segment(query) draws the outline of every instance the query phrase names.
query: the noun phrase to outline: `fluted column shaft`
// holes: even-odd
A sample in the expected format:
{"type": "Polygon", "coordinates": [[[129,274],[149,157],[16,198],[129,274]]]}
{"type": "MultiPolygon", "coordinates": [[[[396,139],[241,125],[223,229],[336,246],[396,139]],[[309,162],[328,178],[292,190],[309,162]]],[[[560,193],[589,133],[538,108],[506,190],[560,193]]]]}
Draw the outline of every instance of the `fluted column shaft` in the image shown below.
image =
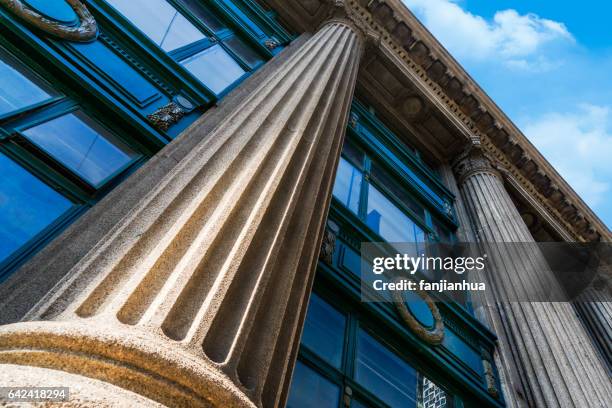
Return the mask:
{"type": "Polygon", "coordinates": [[[294,363],[294,353],[312,280],[363,46],[362,34],[349,22],[337,20],[327,23],[269,76],[223,121],[150,192],[135,207],[28,315],[25,322],[0,327],[0,372],[17,373],[20,365],[44,367],[90,377],[170,406],[278,406],[294,363]]]}
{"type": "Polygon", "coordinates": [[[608,407],[612,402],[610,379],[570,303],[554,302],[519,302],[521,290],[548,292],[560,290],[543,256],[534,245],[503,246],[494,243],[534,243],[533,238],[518,212],[505,188],[501,177],[479,146],[472,146],[456,161],[455,168],[459,181],[461,193],[477,239],[488,253],[491,266],[486,272],[489,314],[494,328],[500,340],[500,351],[503,363],[513,375],[508,379],[520,405],[535,407],[608,407]]]}
{"type": "Polygon", "coordinates": [[[612,375],[612,303],[610,299],[612,295],[612,287],[609,281],[610,271],[606,271],[605,279],[593,283],[574,303],[591,337],[601,354],[608,368],[610,375],[612,375]]]}

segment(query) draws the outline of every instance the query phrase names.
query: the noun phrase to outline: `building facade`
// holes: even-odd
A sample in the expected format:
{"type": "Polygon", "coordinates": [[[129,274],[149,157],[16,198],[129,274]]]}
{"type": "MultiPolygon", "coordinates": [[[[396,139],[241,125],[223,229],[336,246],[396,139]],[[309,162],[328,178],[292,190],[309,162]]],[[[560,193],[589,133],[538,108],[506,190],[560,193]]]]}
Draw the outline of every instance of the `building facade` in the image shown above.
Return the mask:
{"type": "Polygon", "coordinates": [[[360,242],[469,243],[512,242],[608,242],[612,234],[532,145],[399,0],[60,0],[0,0],[0,210],[0,386],[69,386],[69,406],[362,407],[612,407],[612,311],[609,275],[602,274],[588,303],[503,302],[509,293],[491,277],[517,279],[532,287],[545,286],[551,270],[538,252],[500,253],[485,274],[495,289],[493,302],[425,293],[415,302],[363,303],[360,298],[360,242]]]}

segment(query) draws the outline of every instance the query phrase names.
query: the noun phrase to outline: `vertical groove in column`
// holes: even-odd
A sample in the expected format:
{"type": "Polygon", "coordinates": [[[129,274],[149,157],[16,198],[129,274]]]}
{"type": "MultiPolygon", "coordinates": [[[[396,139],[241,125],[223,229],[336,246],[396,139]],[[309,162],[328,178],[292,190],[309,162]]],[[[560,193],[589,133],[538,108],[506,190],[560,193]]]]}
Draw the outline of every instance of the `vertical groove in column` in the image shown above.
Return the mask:
{"type": "Polygon", "coordinates": [[[609,378],[570,304],[550,302],[519,302],[521,292],[535,289],[538,293],[560,298],[562,290],[546,263],[542,254],[530,244],[535,242],[505,189],[502,181],[482,154],[470,153],[463,157],[456,169],[460,177],[465,174],[460,191],[478,240],[490,255],[491,267],[487,275],[490,288],[497,302],[489,315],[500,337],[502,358],[505,363],[514,365],[510,371],[519,373],[519,378],[511,378],[512,382],[520,382],[526,393],[527,403],[534,406],[563,407],[569,406],[608,407],[612,399],[612,392],[609,378]],[[513,242],[518,244],[503,246],[503,242],[513,242]]]}
{"type": "MultiPolygon", "coordinates": [[[[130,369],[161,377],[165,392],[182,392],[193,397],[194,405],[217,400],[217,406],[274,406],[282,402],[290,373],[311,285],[356,80],[364,39],[351,23],[335,20],[326,24],[283,62],[252,93],[158,184],[67,276],[29,315],[30,320],[48,320],[72,337],[90,336],[78,342],[41,334],[56,352],[76,347],[82,359],[102,357],[121,373],[121,386],[129,388],[130,369]]],[[[21,348],[23,334],[16,327],[15,340],[21,348]]],[[[166,402],[157,388],[147,391],[166,402]]],[[[75,363],[71,370],[79,372],[81,363],[75,363]]],[[[113,378],[103,373],[103,382],[113,378]]],[[[134,383],[134,392],[142,390],[134,383]]]]}

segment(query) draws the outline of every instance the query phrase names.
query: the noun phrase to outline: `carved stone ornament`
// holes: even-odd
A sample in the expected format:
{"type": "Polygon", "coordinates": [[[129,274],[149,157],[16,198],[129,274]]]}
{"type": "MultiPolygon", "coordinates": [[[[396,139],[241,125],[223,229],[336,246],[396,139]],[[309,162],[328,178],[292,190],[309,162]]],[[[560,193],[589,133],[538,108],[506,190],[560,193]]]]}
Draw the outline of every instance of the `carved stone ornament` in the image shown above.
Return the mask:
{"type": "Polygon", "coordinates": [[[493,370],[493,366],[491,362],[487,359],[482,359],[487,389],[490,395],[496,398],[499,396],[499,392],[497,388],[494,371],[493,370]]]}
{"type": "Polygon", "coordinates": [[[273,50],[280,46],[280,43],[276,38],[272,37],[273,38],[266,39],[264,42],[265,47],[270,50],[273,50]]]}
{"type": "Polygon", "coordinates": [[[157,129],[166,132],[173,125],[179,122],[188,112],[180,106],[175,102],[170,102],[155,111],[147,116],[147,118],[151,124],[157,128],[157,129]]]}
{"type": "Polygon", "coordinates": [[[27,23],[46,33],[64,40],[76,42],[88,42],[97,39],[98,29],[97,24],[95,19],[84,4],[78,0],[63,0],[71,7],[78,17],[79,22],[75,25],[66,24],[51,18],[45,16],[20,0],[0,0],[0,4],[15,15],[27,23]]]}
{"type": "Polygon", "coordinates": [[[490,173],[500,176],[499,172],[494,160],[482,146],[478,140],[474,140],[453,160],[453,170],[457,178],[459,184],[462,184],[465,179],[474,174],[479,173],[490,173]]]}
{"type": "Polygon", "coordinates": [[[323,238],[321,246],[320,255],[319,254],[320,259],[330,265],[333,263],[333,255],[335,248],[336,238],[336,234],[327,227],[324,232],[323,238]]]}
{"type": "MultiPolygon", "coordinates": [[[[426,303],[432,314],[435,322],[433,329],[428,328],[422,325],[413,315],[409,310],[402,295],[402,291],[393,290],[392,293],[393,300],[397,310],[404,322],[414,334],[424,341],[430,344],[435,345],[441,344],[444,338],[444,333],[445,327],[439,309],[427,292],[419,290],[415,291],[426,303]]],[[[397,276],[396,282],[400,282],[401,278],[397,276]]]]}

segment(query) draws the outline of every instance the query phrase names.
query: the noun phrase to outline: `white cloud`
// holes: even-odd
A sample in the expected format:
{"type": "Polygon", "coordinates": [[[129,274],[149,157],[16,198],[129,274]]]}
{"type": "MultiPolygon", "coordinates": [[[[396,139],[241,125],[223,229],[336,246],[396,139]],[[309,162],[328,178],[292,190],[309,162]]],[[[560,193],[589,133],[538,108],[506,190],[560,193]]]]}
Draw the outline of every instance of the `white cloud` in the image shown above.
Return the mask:
{"type": "Polygon", "coordinates": [[[497,11],[491,21],[463,10],[456,0],[402,0],[410,8],[449,51],[460,59],[482,60],[495,58],[512,68],[523,69],[548,69],[554,65],[541,55],[544,47],[557,43],[573,43],[574,39],[563,23],[543,18],[531,13],[522,15],[512,9],[497,11]]]}
{"type": "Polygon", "coordinates": [[[609,163],[612,159],[612,108],[587,104],[581,104],[575,112],[553,113],[544,114],[538,118],[525,121],[523,128],[524,132],[539,150],[587,203],[591,208],[603,211],[607,211],[609,196],[612,191],[612,167],[609,163]]]}

